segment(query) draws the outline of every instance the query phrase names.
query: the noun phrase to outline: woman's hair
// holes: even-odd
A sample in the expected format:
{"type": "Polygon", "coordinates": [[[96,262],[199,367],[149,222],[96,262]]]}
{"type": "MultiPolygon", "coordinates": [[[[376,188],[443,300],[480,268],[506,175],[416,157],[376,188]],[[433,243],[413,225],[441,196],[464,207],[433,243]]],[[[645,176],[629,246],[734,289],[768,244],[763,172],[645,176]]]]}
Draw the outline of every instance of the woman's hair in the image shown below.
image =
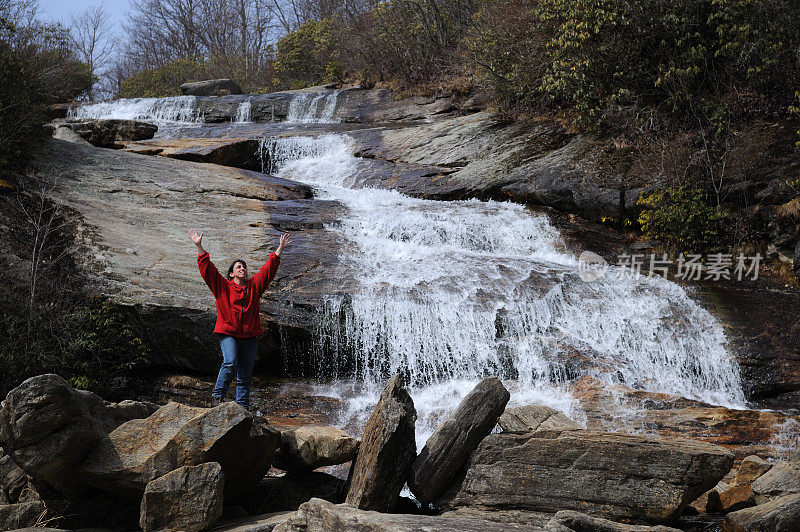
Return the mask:
{"type": "Polygon", "coordinates": [[[232,277],[232,274],[234,267],[236,263],[242,263],[246,270],[247,266],[245,260],[239,259],[235,259],[228,268],[227,277],[229,281],[232,277]]]}

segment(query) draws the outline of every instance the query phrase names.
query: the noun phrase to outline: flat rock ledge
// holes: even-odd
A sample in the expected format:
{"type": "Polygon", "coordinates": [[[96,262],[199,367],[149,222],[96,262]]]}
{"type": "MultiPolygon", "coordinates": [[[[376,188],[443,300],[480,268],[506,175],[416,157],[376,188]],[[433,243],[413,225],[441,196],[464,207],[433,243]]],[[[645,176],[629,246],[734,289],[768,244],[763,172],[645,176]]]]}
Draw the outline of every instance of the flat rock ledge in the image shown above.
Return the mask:
{"type": "Polygon", "coordinates": [[[485,438],[471,458],[464,479],[454,484],[442,498],[434,504],[443,509],[468,506],[490,510],[524,510],[550,512],[560,509],[581,511],[616,520],[642,521],[648,523],[668,523],[677,519],[687,504],[712,487],[728,473],[733,463],[734,455],[721,447],[704,442],[679,439],[666,440],[649,437],[592,431],[571,430],[567,431],[540,431],[524,434],[506,433],[492,434],[485,438]]]}

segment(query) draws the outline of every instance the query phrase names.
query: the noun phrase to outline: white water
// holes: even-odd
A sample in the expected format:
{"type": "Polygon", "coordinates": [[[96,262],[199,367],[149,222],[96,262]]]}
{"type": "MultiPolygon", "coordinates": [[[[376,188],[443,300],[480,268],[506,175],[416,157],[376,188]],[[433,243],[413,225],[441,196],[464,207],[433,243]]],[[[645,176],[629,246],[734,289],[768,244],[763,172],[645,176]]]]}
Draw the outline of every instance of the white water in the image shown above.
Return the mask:
{"type": "Polygon", "coordinates": [[[239,123],[247,123],[251,121],[251,102],[248,100],[239,104],[237,110],[237,114],[233,121],[239,123]]]}
{"type": "Polygon", "coordinates": [[[269,172],[315,185],[318,197],[339,200],[350,212],[344,220],[326,228],[339,234],[348,252],[341,257],[359,285],[348,295],[328,296],[317,333],[319,348],[334,353],[319,366],[318,377],[338,380],[333,394],[345,395],[349,405],[345,423],[362,427],[388,375],[401,370],[407,372],[419,417],[417,443],[421,447],[440,421],[483,376],[499,375],[512,392],[511,404],[545,403],[580,421],[585,418],[569,389],[576,377],[587,376],[611,387],[617,385],[677,395],[732,407],[743,407],[745,403],[737,366],[726,347],[726,339],[718,322],[676,285],[661,278],[615,279],[613,267],[604,279],[589,283],[578,279],[576,258],[566,252],[558,233],[545,218],[513,203],[469,201],[439,202],[412,198],[389,190],[352,188],[356,176],[370,163],[355,158],[346,136],[329,135],[318,138],[304,137],[264,140],[263,151],[269,172]],[[341,394],[347,380],[355,382],[353,392],[341,394]]]}
{"type": "Polygon", "coordinates": [[[120,119],[139,120],[158,123],[195,123],[203,121],[203,117],[198,108],[198,98],[194,96],[176,96],[164,98],[145,98],[123,99],[81,106],[69,111],[69,117],[103,119],[120,119]]]}
{"type": "Polygon", "coordinates": [[[287,123],[334,123],[338,121],[334,118],[339,91],[329,91],[331,92],[307,93],[299,93],[295,94],[290,103],[286,120],[287,123]]]}

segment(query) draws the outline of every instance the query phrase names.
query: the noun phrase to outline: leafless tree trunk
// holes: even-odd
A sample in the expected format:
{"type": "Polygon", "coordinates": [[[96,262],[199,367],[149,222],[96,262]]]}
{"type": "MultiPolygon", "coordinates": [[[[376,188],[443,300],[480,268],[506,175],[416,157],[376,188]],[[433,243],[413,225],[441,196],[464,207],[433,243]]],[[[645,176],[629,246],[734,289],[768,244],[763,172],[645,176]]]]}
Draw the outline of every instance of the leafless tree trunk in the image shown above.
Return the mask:
{"type": "MultiPolygon", "coordinates": [[[[88,66],[91,72],[98,80],[105,78],[115,46],[113,27],[108,9],[105,3],[101,3],[78,13],[74,13],[70,19],[70,39],[77,58],[88,66]]],[[[95,88],[87,95],[90,100],[95,96],[95,88]]]]}

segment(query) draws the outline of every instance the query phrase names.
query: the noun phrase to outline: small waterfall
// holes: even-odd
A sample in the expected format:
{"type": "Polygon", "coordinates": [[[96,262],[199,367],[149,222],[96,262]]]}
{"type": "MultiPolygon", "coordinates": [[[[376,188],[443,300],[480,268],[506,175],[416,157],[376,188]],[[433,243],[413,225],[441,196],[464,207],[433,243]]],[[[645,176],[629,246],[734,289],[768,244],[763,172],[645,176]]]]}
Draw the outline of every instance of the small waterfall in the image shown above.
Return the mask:
{"type": "Polygon", "coordinates": [[[422,434],[431,433],[443,410],[451,410],[480,378],[498,374],[511,387],[513,404],[545,403],[578,418],[582,416],[569,388],[577,379],[588,378],[610,387],[621,386],[676,395],[739,408],[745,404],[737,365],[727,350],[722,327],[679,286],[658,277],[637,279],[615,278],[615,268],[602,280],[587,283],[579,279],[576,259],[566,252],[559,235],[544,216],[532,214],[520,205],[478,200],[444,202],[416,199],[386,189],[351,189],[354,176],[369,162],[354,158],[345,137],[330,135],[317,138],[297,137],[263,141],[266,168],[272,173],[316,185],[318,196],[339,201],[350,210],[347,217],[326,229],[337,232],[349,246],[345,266],[355,273],[356,289],[347,294],[331,295],[325,303],[316,337],[322,359],[317,376],[323,379],[354,379],[364,384],[363,396],[352,402],[353,415],[367,415],[368,397],[376,397],[387,375],[401,370],[407,372],[419,412],[422,434]]]}
{"type": "Polygon", "coordinates": [[[233,121],[239,123],[247,123],[251,121],[251,100],[246,101],[241,103],[238,107],[236,116],[233,121]]]}
{"type": "Polygon", "coordinates": [[[290,103],[286,120],[287,123],[332,123],[339,122],[333,118],[338,100],[339,91],[329,91],[331,92],[307,93],[297,93],[292,99],[290,103]]]}
{"type": "Polygon", "coordinates": [[[140,120],[154,122],[171,122],[192,123],[203,122],[203,117],[198,108],[198,98],[194,96],[175,96],[164,98],[146,98],[122,99],[81,106],[70,110],[69,116],[79,118],[140,120]]]}

